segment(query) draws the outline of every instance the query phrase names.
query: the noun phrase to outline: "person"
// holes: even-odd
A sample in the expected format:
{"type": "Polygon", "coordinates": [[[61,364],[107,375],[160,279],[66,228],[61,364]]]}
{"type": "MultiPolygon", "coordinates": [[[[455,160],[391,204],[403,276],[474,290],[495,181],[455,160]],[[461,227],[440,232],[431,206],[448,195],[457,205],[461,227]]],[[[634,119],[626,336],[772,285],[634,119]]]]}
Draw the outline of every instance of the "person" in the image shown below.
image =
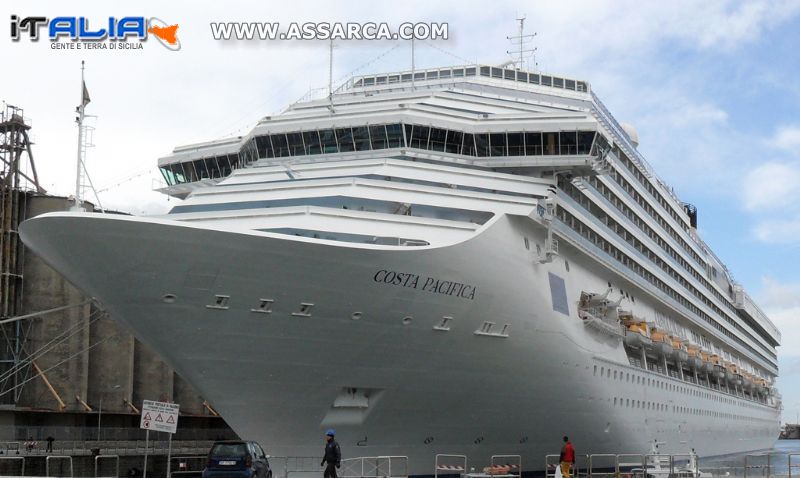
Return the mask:
{"type": "Polygon", "coordinates": [[[335,439],[335,431],[332,429],[328,429],[325,434],[326,445],[325,446],[324,456],[320,466],[325,466],[324,478],[337,478],[336,468],[341,467],[341,453],[340,448],[335,439]]]}
{"type": "Polygon", "coordinates": [[[49,436],[46,438],[47,444],[46,452],[53,452],[53,444],[55,439],[51,436],[49,436]]]}
{"type": "Polygon", "coordinates": [[[573,446],[566,435],[563,438],[564,445],[562,447],[560,454],[560,461],[561,473],[564,478],[570,478],[570,470],[575,461],[575,452],[573,446]]]}

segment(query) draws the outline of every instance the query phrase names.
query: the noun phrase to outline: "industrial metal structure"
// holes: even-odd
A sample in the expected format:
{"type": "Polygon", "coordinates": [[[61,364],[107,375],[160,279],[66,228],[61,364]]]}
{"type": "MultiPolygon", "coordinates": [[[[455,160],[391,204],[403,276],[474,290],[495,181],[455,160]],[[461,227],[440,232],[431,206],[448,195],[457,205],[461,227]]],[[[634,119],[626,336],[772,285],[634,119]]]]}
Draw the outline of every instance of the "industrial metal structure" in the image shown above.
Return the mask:
{"type": "MultiPolygon", "coordinates": [[[[32,192],[45,193],[39,183],[31,149],[31,143],[28,133],[30,126],[24,117],[22,108],[6,104],[0,114],[0,159],[2,159],[2,174],[0,178],[0,320],[18,315],[22,298],[23,285],[24,247],[18,237],[18,226],[25,219],[28,200],[32,192]]],[[[0,403],[13,403],[18,399],[20,388],[16,387],[19,377],[19,373],[7,373],[15,369],[22,352],[21,343],[30,328],[24,329],[19,321],[1,324],[3,340],[0,351],[0,391],[4,391],[10,386],[13,390],[13,394],[0,393],[0,403]]]]}
{"type": "MultiPolygon", "coordinates": [[[[39,180],[34,161],[29,134],[32,124],[18,107],[5,105],[0,115],[0,157],[3,169],[0,178],[0,388],[0,440],[36,441],[41,445],[50,435],[62,444],[66,440],[135,440],[139,438],[139,412],[143,399],[170,401],[181,404],[181,427],[175,439],[202,440],[235,437],[213,408],[156,355],[110,317],[101,305],[73,286],[26,248],[18,238],[18,226],[24,220],[47,212],[67,210],[75,206],[75,198],[47,195],[39,180]]],[[[95,209],[92,203],[83,202],[83,208],[91,213],[95,209]]]]}

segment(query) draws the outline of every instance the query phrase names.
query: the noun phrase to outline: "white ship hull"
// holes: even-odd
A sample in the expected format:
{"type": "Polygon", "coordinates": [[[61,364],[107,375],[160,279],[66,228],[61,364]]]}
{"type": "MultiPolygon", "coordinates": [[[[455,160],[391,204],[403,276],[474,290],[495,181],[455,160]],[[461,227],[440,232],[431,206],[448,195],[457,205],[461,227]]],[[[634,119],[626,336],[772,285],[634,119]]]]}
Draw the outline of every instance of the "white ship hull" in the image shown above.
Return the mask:
{"type": "MultiPolygon", "coordinates": [[[[258,440],[272,456],[316,456],[322,453],[322,431],[329,426],[336,428],[344,456],[408,455],[410,475],[432,474],[436,453],[467,454],[472,467],[487,465],[491,454],[522,454],[525,470],[542,470],[546,454],[558,453],[561,436],[569,434],[579,453],[645,453],[653,439],[665,443],[662,452],[686,452],[693,447],[702,457],[771,447],[779,432],[779,412],[774,408],[631,366],[620,341],[587,329],[574,313],[581,290],[601,291],[619,276],[578,250],[562,243],[559,260],[537,265],[523,246],[523,235],[542,243],[545,230],[524,217],[498,215],[469,240],[443,247],[358,247],[262,232],[229,232],[167,220],[66,213],[39,216],[23,224],[21,234],[28,245],[63,275],[101,301],[115,319],[121,320],[199,390],[242,438],[258,440]],[[548,273],[564,278],[570,317],[554,310],[548,273]],[[370,396],[366,403],[341,404],[342,393],[350,387],[370,396]],[[412,274],[397,285],[384,283],[382,271],[412,274]],[[495,336],[475,334],[493,321],[495,336]],[[251,311],[264,305],[263,299],[272,300],[268,313],[251,311]],[[439,291],[432,291],[428,279],[440,281],[439,291]],[[311,305],[302,317],[301,303],[311,305]],[[441,329],[443,316],[452,319],[441,329]],[[498,336],[507,323],[506,337],[498,336]]],[[[639,310],[654,306],[645,291],[636,294],[639,310]]]]}

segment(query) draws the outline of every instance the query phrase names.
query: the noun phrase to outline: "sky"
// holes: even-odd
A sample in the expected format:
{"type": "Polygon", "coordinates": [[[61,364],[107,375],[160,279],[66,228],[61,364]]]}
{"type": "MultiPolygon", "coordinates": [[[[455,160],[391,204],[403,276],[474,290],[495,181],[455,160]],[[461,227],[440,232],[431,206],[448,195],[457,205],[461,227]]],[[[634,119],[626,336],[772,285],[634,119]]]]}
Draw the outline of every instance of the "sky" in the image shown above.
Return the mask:
{"type": "MultiPolygon", "coordinates": [[[[260,117],[277,113],[313,89],[328,85],[328,43],[324,41],[217,41],[212,38],[209,22],[230,21],[309,22],[387,22],[394,27],[405,21],[448,22],[449,40],[415,42],[417,68],[476,63],[498,64],[510,59],[505,51],[513,49],[506,36],[516,35],[516,18],[525,14],[527,32],[536,34],[530,68],[588,81],[617,119],[636,126],[640,139],[639,150],[682,200],[698,206],[700,234],[782,331],[779,387],[784,399],[784,420],[795,422],[800,410],[800,119],[800,1],[669,1],[608,0],[557,2],[539,0],[431,2],[320,1],[220,2],[159,2],[144,0],[123,6],[101,1],[61,2],[0,2],[0,19],[17,16],[83,16],[100,21],[112,16],[139,15],[179,24],[180,51],[169,51],[151,38],[142,50],[52,50],[49,42],[11,41],[7,26],[0,28],[0,99],[23,108],[33,127],[34,157],[43,187],[53,194],[68,195],[74,191],[77,132],[73,115],[80,98],[80,61],[86,60],[86,83],[92,100],[86,110],[95,131],[86,164],[103,206],[137,214],[161,214],[178,202],[152,190],[161,186],[155,162],[178,145],[246,134],[260,117]]],[[[334,53],[334,78],[337,85],[354,74],[410,69],[410,43],[387,41],[338,41],[334,53]]]]}

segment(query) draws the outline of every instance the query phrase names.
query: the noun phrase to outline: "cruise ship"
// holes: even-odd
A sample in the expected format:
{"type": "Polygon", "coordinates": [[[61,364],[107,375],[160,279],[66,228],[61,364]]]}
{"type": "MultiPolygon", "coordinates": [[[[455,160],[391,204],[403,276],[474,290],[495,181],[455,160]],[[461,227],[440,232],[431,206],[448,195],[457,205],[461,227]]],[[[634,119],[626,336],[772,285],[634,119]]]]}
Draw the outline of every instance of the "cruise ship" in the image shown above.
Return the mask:
{"type": "Polygon", "coordinates": [[[357,76],[324,98],[305,98],[276,115],[262,118],[248,135],[179,147],[158,162],[166,183],[162,192],[182,200],[165,215],[142,217],[73,212],[51,213],[28,220],[21,227],[22,238],[33,251],[102,304],[200,391],[242,438],[258,440],[272,456],[321,456],[323,430],[334,427],[345,457],[407,455],[410,475],[432,475],[436,453],[462,454],[478,465],[498,453],[522,455],[525,470],[543,470],[546,454],[559,452],[562,436],[568,434],[580,453],[646,453],[655,440],[664,452],[716,455],[771,448],[780,431],[781,397],[775,387],[780,332],[698,235],[696,208],[679,200],[639,153],[636,129],[617,122],[586,81],[501,66],[470,65],[357,76]]]}

